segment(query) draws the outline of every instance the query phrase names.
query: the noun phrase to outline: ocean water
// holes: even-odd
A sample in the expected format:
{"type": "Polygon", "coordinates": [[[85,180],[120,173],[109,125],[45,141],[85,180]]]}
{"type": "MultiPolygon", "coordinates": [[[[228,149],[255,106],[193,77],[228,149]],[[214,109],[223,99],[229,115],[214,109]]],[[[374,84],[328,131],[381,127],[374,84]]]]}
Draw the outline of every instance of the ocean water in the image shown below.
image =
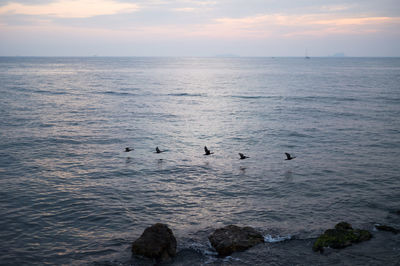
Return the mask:
{"type": "MultiPolygon", "coordinates": [[[[158,222],[168,223],[178,240],[178,256],[171,264],[177,265],[226,264],[264,264],[263,255],[268,249],[269,254],[285,242],[295,251],[324,230],[343,220],[350,222],[353,226],[370,229],[378,222],[400,227],[400,218],[393,213],[400,208],[400,58],[394,58],[220,58],[50,58],[0,57],[0,264],[11,265],[147,265],[153,262],[131,256],[131,243],[149,226],[158,222]],[[252,226],[265,234],[267,244],[231,257],[218,258],[208,244],[207,236],[215,229],[228,224],[252,226]],[[286,161],[284,152],[290,152],[297,159],[286,161]],[[204,157],[204,145],[215,153],[204,157]],[[251,157],[245,160],[239,160],[239,152],[251,157]],[[155,146],[166,152],[156,155],[155,146]],[[126,153],[124,147],[134,147],[134,151],[126,153]]],[[[274,264],[301,264],[298,257],[286,258],[280,253],[274,264]]],[[[400,240],[396,238],[391,259],[400,251],[400,240]]],[[[383,244],[388,241],[377,235],[383,244]]],[[[314,263],[329,263],[320,259],[314,263]]]]}

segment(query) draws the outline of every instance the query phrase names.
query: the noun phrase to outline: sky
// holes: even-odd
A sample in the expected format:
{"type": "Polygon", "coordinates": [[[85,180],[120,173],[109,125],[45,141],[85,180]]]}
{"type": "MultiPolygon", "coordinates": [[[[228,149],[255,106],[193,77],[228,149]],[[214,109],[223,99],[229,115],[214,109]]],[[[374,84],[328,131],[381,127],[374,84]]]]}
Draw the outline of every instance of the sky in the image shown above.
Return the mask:
{"type": "Polygon", "coordinates": [[[211,56],[226,55],[249,56],[306,56],[330,56],[343,54],[347,56],[400,56],[400,0],[228,0],[140,0],[136,1],[112,0],[0,0],[0,56],[211,56]]]}

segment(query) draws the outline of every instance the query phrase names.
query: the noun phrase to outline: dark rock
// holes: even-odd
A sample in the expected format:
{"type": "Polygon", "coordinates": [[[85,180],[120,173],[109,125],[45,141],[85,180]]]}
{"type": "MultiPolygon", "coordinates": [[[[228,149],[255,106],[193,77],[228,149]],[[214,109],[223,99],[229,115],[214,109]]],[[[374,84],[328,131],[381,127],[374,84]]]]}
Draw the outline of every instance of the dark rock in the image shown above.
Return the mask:
{"type": "Polygon", "coordinates": [[[340,230],[348,230],[353,229],[351,225],[349,223],[345,222],[342,222],[338,223],[336,226],[335,224],[335,229],[340,230]]]}
{"type": "Polygon", "coordinates": [[[228,226],[215,230],[213,234],[208,237],[212,246],[215,248],[219,255],[224,256],[230,255],[232,253],[238,251],[243,251],[257,244],[264,242],[264,237],[258,232],[254,229],[250,227],[240,227],[233,225],[228,225],[228,226]]]}
{"type": "Polygon", "coordinates": [[[352,245],[352,243],[356,243],[364,241],[369,240],[372,236],[370,232],[366,230],[357,229],[353,229],[351,225],[345,222],[341,222],[336,225],[334,229],[330,229],[326,230],[323,234],[318,237],[313,246],[313,250],[323,252],[324,247],[329,247],[337,249],[343,248],[352,245]]]}
{"type": "Polygon", "coordinates": [[[390,226],[382,225],[375,225],[375,228],[381,231],[386,231],[391,232],[395,234],[398,234],[400,231],[400,230],[397,229],[390,226]]]}
{"type": "Polygon", "coordinates": [[[145,229],[142,235],[137,240],[133,242],[132,248],[132,252],[135,254],[157,259],[159,261],[163,262],[168,260],[172,257],[176,255],[177,242],[173,234],[171,229],[169,229],[167,225],[159,223],[145,229]]]}
{"type": "Polygon", "coordinates": [[[366,241],[371,239],[372,238],[372,234],[369,231],[361,229],[356,229],[352,232],[356,235],[356,240],[353,242],[356,243],[366,241]]]}

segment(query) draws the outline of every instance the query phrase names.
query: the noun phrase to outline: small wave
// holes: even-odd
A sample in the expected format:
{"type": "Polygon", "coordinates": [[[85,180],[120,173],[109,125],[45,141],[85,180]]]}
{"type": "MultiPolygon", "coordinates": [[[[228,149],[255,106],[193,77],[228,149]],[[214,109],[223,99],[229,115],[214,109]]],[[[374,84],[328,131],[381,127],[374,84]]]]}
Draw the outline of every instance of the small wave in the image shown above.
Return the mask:
{"type": "Polygon", "coordinates": [[[137,94],[126,92],[121,92],[109,91],[106,91],[102,92],[97,92],[100,94],[110,95],[117,96],[137,96],[137,94]]]}
{"type": "Polygon", "coordinates": [[[387,102],[392,103],[398,103],[400,102],[400,98],[394,96],[394,97],[389,95],[387,96],[375,96],[375,100],[387,102]]]}
{"type": "Polygon", "coordinates": [[[252,95],[232,95],[228,97],[234,98],[245,99],[266,99],[283,98],[280,96],[268,96],[252,95]]]}
{"type": "Polygon", "coordinates": [[[348,97],[328,96],[306,96],[302,97],[298,96],[289,96],[291,97],[287,97],[283,98],[286,100],[293,101],[298,101],[309,102],[314,101],[333,102],[353,102],[359,100],[356,98],[352,97],[348,97]]]}
{"type": "Polygon", "coordinates": [[[171,96],[178,96],[176,97],[183,96],[198,97],[206,96],[206,94],[196,93],[171,93],[166,95],[171,96]]]}
{"type": "Polygon", "coordinates": [[[52,95],[63,95],[68,94],[67,92],[63,91],[59,92],[61,91],[56,91],[40,90],[34,90],[33,93],[45,94],[52,95]]]}
{"type": "Polygon", "coordinates": [[[239,258],[235,258],[231,256],[226,256],[223,260],[224,262],[237,261],[241,261],[239,258]]]}
{"type": "Polygon", "coordinates": [[[46,123],[42,123],[38,124],[38,127],[43,128],[54,127],[55,125],[56,124],[46,123]]]}
{"type": "Polygon", "coordinates": [[[291,132],[290,134],[289,132],[289,137],[304,138],[309,138],[313,136],[305,134],[304,134],[297,132],[291,132]]]}
{"type": "Polygon", "coordinates": [[[206,245],[199,243],[195,242],[190,244],[189,248],[206,256],[217,256],[218,254],[212,247],[210,242],[208,241],[207,245],[206,245]]]}
{"type": "Polygon", "coordinates": [[[28,88],[17,86],[13,86],[15,87],[12,87],[8,90],[13,91],[24,92],[28,92],[30,93],[34,91],[34,90],[28,88]]]}
{"type": "Polygon", "coordinates": [[[269,235],[264,236],[264,242],[273,243],[280,242],[288,240],[291,240],[292,238],[292,236],[291,235],[283,236],[278,236],[280,235],[273,237],[274,236],[267,234],[269,235]]]}

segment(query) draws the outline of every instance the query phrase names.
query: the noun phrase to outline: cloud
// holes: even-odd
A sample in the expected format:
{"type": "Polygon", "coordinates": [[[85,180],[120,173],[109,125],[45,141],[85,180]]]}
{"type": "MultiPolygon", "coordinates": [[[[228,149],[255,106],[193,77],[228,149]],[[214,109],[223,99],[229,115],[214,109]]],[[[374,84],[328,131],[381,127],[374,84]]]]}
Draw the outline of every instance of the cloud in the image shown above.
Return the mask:
{"type": "Polygon", "coordinates": [[[352,25],[366,25],[381,24],[393,22],[399,22],[399,18],[387,17],[363,17],[361,18],[343,18],[324,20],[325,19],[315,21],[316,24],[329,25],[341,26],[352,25]]]}
{"type": "MultiPolygon", "coordinates": [[[[323,6],[315,13],[309,10],[307,14],[300,14],[272,12],[268,13],[260,11],[259,14],[239,17],[234,14],[225,16],[218,12],[212,12],[207,8],[217,3],[213,1],[202,1],[186,0],[172,1],[150,0],[146,3],[142,0],[138,1],[134,4],[118,2],[114,0],[85,0],[77,1],[57,0],[57,2],[37,5],[11,3],[0,8],[0,14],[15,14],[38,15],[34,17],[28,17],[29,23],[6,23],[10,26],[23,25],[27,28],[34,26],[40,27],[65,28],[91,32],[102,32],[107,35],[112,35],[112,31],[134,38],[184,38],[240,40],[245,39],[249,40],[284,39],[308,36],[353,35],[365,35],[380,32],[385,32],[392,35],[398,32],[392,29],[400,26],[400,17],[344,13],[331,12],[350,9],[350,5],[323,6]],[[57,20],[53,17],[70,18],[86,18],[101,15],[109,15],[136,11],[141,10],[135,16],[127,15],[100,17],[82,20],[57,20]],[[33,23],[40,18],[39,22],[33,23]],[[321,13],[321,9],[326,11],[321,13]]],[[[19,22],[22,18],[16,16],[19,22]]]]}
{"type": "Polygon", "coordinates": [[[213,6],[218,4],[218,2],[214,1],[207,1],[191,0],[184,0],[181,2],[187,3],[185,4],[190,3],[194,5],[203,6],[213,6]]]}
{"type": "Polygon", "coordinates": [[[382,31],[386,26],[393,25],[400,25],[400,17],[343,17],[331,14],[312,14],[304,15],[282,14],[263,14],[259,15],[240,18],[223,18],[215,19],[215,24],[207,26],[223,32],[232,36],[236,35],[253,36],[253,37],[267,35],[284,36],[286,37],[304,35],[317,35],[321,36],[333,34],[361,34],[382,31]]]}
{"type": "Polygon", "coordinates": [[[290,26],[309,26],[318,24],[325,25],[339,25],[343,26],[350,25],[361,25],[381,23],[394,22],[398,21],[400,17],[346,17],[330,16],[325,14],[319,15],[309,14],[311,15],[296,15],[274,14],[268,14],[266,15],[259,15],[241,18],[222,18],[214,19],[217,23],[234,26],[241,28],[248,27],[255,27],[271,25],[290,26]]]}
{"type": "Polygon", "coordinates": [[[215,19],[206,23],[201,22],[199,23],[185,24],[179,23],[163,24],[157,23],[153,25],[140,24],[139,22],[130,23],[126,23],[122,26],[111,27],[103,26],[99,27],[88,24],[79,24],[78,28],[69,24],[61,25],[54,24],[50,21],[45,20],[40,23],[30,23],[30,26],[21,26],[27,29],[38,30],[47,28],[51,28],[55,32],[62,30],[71,33],[78,31],[96,35],[100,32],[106,36],[112,36],[119,35],[119,39],[125,36],[135,39],[155,39],[159,40],[172,38],[201,39],[251,40],[282,39],[295,38],[307,36],[321,37],[325,36],[342,35],[352,36],[353,35],[364,35],[373,34],[379,32],[385,32],[388,34],[394,34],[393,28],[400,26],[400,17],[345,17],[332,14],[313,14],[305,15],[283,14],[260,14],[260,15],[238,18],[231,18],[227,17],[215,19]]]}
{"type": "Polygon", "coordinates": [[[197,9],[190,7],[186,7],[182,8],[176,8],[172,9],[173,11],[182,12],[193,12],[197,9]]]}
{"type": "Polygon", "coordinates": [[[326,12],[336,12],[349,10],[355,7],[356,6],[348,5],[326,5],[328,6],[323,6],[319,7],[320,10],[326,12]]]}
{"type": "Polygon", "coordinates": [[[24,4],[12,2],[6,5],[0,7],[0,14],[10,14],[33,15],[42,15],[63,18],[86,18],[101,15],[111,15],[121,13],[126,13],[136,11],[140,8],[137,4],[125,3],[117,2],[113,0],[60,0],[58,1],[45,4],[35,5],[24,4]]]}

